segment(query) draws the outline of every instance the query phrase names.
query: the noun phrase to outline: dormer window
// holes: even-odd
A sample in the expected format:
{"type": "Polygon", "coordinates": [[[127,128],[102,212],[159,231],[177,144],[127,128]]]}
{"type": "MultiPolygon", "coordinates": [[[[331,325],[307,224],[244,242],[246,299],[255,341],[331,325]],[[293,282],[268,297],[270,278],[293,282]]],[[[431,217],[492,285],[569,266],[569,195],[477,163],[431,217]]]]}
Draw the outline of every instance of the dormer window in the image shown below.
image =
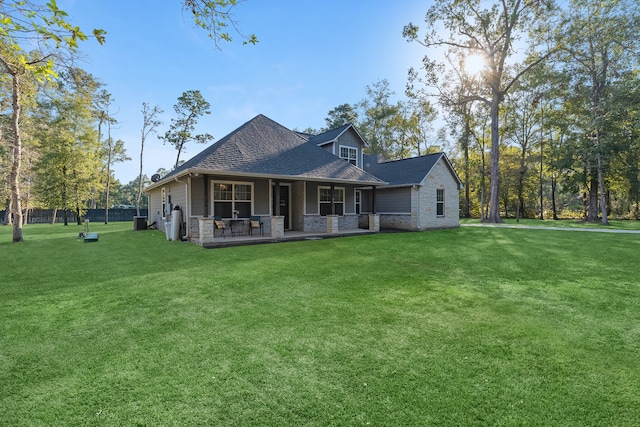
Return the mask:
{"type": "Polygon", "coordinates": [[[342,146],[340,148],[340,157],[343,159],[348,161],[355,166],[357,166],[357,149],[352,147],[342,146]]]}

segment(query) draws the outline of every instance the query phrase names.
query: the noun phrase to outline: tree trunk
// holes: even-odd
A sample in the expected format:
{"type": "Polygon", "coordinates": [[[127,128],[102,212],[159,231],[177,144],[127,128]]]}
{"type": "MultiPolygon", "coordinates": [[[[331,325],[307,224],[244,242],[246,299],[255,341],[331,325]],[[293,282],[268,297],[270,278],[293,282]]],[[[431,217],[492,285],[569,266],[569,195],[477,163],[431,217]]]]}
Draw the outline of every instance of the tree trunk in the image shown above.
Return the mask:
{"type": "Polygon", "coordinates": [[[490,184],[490,198],[489,203],[490,211],[486,222],[493,223],[502,223],[500,216],[500,204],[499,181],[499,108],[500,93],[494,88],[491,106],[491,143],[490,184]]]}
{"type": "Polygon", "coordinates": [[[516,221],[519,222],[521,215],[524,217],[524,203],[523,198],[524,186],[524,182],[526,174],[526,167],[525,163],[526,155],[526,144],[523,144],[521,155],[517,189],[518,193],[518,197],[516,217],[516,221]]]}
{"type": "Polygon", "coordinates": [[[598,180],[597,176],[592,176],[591,181],[589,186],[588,203],[588,209],[587,222],[594,223],[598,221],[598,180]]]}
{"type": "Polygon", "coordinates": [[[52,215],[52,219],[51,224],[55,224],[56,222],[57,217],[57,213],[58,209],[54,207],[52,215]]]}
{"type": "Polygon", "coordinates": [[[465,172],[464,170],[465,178],[465,203],[463,211],[463,215],[466,219],[471,217],[470,210],[470,188],[469,181],[470,183],[469,158],[469,140],[471,132],[470,131],[469,117],[470,113],[465,109],[465,129],[463,137],[464,139],[464,164],[465,172]]]}
{"type": "Polygon", "coordinates": [[[113,148],[113,142],[111,138],[110,127],[111,121],[110,123],[110,119],[107,123],[108,133],[107,137],[108,145],[107,173],[106,180],[106,188],[105,211],[105,224],[108,224],[109,198],[110,192],[110,172],[111,160],[113,148]]]}
{"type": "Polygon", "coordinates": [[[13,151],[12,166],[10,176],[10,181],[12,200],[11,212],[13,215],[13,242],[22,242],[23,238],[22,227],[23,223],[20,197],[19,178],[22,152],[21,139],[21,135],[19,125],[21,111],[20,94],[21,85],[20,76],[16,73],[12,73],[12,110],[13,146],[13,151]]]}
{"type": "MultiPolygon", "coordinates": [[[[597,156],[598,178],[598,186],[600,194],[600,200],[602,220],[602,225],[609,225],[607,211],[607,205],[605,196],[604,175],[604,168],[602,162],[602,157],[598,149],[597,156]]],[[[596,138],[599,140],[599,132],[597,132],[596,138]]],[[[599,141],[598,143],[598,148],[600,147],[599,141]]]]}
{"type": "Polygon", "coordinates": [[[143,162],[144,138],[141,143],[140,160],[140,165],[138,178],[139,180],[138,192],[136,200],[136,206],[137,216],[140,216],[140,204],[143,186],[142,182],[143,162]]]}
{"type": "Polygon", "coordinates": [[[485,222],[487,215],[485,211],[486,205],[485,201],[486,199],[486,169],[485,152],[484,133],[483,129],[483,142],[481,146],[482,151],[481,156],[481,222],[485,222]]]}
{"type": "Polygon", "coordinates": [[[63,174],[63,184],[62,195],[63,217],[63,221],[65,226],[69,225],[68,224],[68,215],[67,213],[68,209],[67,196],[67,189],[66,185],[67,181],[67,170],[66,166],[63,166],[62,170],[63,174]]]}
{"type": "Polygon", "coordinates": [[[12,224],[11,205],[12,207],[11,201],[11,197],[7,197],[5,204],[5,216],[3,220],[3,225],[10,225],[12,224]]]}
{"type": "Polygon", "coordinates": [[[556,192],[557,181],[555,177],[551,177],[551,187],[552,207],[553,220],[558,220],[557,213],[556,200],[555,196],[556,192]]]}
{"type": "Polygon", "coordinates": [[[544,220],[544,210],[543,187],[543,153],[544,155],[543,148],[543,140],[542,125],[541,121],[541,133],[540,138],[541,136],[540,145],[540,158],[539,181],[539,186],[540,208],[540,220],[544,220]]]}

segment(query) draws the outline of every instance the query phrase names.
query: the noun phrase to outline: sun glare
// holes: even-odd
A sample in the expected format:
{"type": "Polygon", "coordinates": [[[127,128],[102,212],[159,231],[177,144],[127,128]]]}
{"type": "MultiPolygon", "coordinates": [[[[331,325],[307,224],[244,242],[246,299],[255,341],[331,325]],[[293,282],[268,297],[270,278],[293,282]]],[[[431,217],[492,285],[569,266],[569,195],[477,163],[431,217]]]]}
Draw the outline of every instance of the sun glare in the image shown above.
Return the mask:
{"type": "Polygon", "coordinates": [[[472,75],[478,75],[484,70],[486,66],[486,62],[483,56],[478,54],[473,54],[466,57],[464,61],[464,69],[467,74],[472,75]]]}

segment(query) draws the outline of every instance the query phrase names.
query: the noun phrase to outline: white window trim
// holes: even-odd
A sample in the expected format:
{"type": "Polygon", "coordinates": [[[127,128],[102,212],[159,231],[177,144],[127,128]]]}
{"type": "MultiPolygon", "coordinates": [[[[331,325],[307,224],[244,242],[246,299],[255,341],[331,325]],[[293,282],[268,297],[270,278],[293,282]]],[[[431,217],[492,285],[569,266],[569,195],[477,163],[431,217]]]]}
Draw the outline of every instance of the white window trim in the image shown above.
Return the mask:
{"type": "Polygon", "coordinates": [[[354,160],[356,162],[355,166],[359,167],[358,156],[358,148],[350,146],[344,145],[340,145],[339,148],[339,152],[338,154],[341,159],[348,161],[354,160]],[[345,148],[350,151],[351,150],[355,151],[355,155],[353,159],[349,158],[346,158],[341,156],[342,152],[342,148],[345,148]]]}
{"type": "MultiPolygon", "coordinates": [[[[320,197],[321,189],[331,189],[331,186],[318,186],[317,188],[317,192],[318,210],[316,214],[321,215],[320,211],[320,207],[321,203],[329,203],[327,202],[322,202],[320,201],[320,197]]],[[[334,187],[334,190],[341,190],[343,193],[343,201],[341,202],[335,202],[338,203],[342,203],[343,207],[343,212],[342,216],[344,216],[345,215],[346,193],[345,187],[334,187]]]]}
{"type": "MultiPolygon", "coordinates": [[[[213,217],[215,210],[215,184],[249,185],[251,190],[251,201],[250,199],[251,207],[251,215],[254,216],[255,201],[254,184],[253,182],[239,181],[230,181],[210,180],[210,193],[211,202],[210,211],[213,217]]],[[[235,207],[235,187],[231,187],[233,188],[232,193],[233,198],[230,200],[232,203],[232,212],[235,207]]],[[[229,202],[229,200],[220,200],[220,202],[229,202]]],[[[238,202],[246,202],[246,200],[241,200],[238,202]]]]}

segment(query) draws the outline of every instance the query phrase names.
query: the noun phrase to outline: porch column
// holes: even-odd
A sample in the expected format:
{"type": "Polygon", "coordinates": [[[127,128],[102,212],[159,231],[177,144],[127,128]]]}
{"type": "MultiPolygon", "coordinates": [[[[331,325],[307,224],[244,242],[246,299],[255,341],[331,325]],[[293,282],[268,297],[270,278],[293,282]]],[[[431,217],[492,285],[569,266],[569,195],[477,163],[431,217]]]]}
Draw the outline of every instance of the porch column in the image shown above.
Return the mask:
{"type": "Polygon", "coordinates": [[[202,246],[203,244],[215,241],[214,240],[214,222],[213,218],[198,218],[199,225],[198,244],[202,246]]]}
{"type": "Polygon", "coordinates": [[[276,238],[283,238],[284,236],[284,216],[272,216],[271,219],[271,237],[276,238]]]}
{"type": "Polygon", "coordinates": [[[204,217],[208,217],[209,215],[209,192],[210,194],[209,187],[209,176],[207,175],[203,175],[204,183],[204,207],[203,211],[204,217]]]}
{"type": "Polygon", "coordinates": [[[369,231],[380,232],[380,216],[376,212],[376,186],[372,186],[372,213],[369,214],[368,223],[369,221],[369,231]]]}
{"type": "Polygon", "coordinates": [[[375,232],[379,232],[380,230],[380,218],[378,214],[369,214],[368,218],[369,226],[369,230],[375,232]]]}
{"type": "Polygon", "coordinates": [[[280,183],[277,179],[274,183],[275,185],[275,192],[274,196],[275,200],[274,202],[275,208],[275,212],[274,210],[273,214],[276,218],[281,216],[280,209],[280,183]]]}
{"type": "Polygon", "coordinates": [[[375,214],[376,214],[376,186],[372,186],[372,213],[375,214]]]}
{"type": "Polygon", "coordinates": [[[335,215],[336,214],[335,209],[335,185],[332,183],[330,187],[331,195],[331,215],[335,215]]]}
{"type": "Polygon", "coordinates": [[[326,216],[327,226],[327,234],[335,234],[339,233],[339,216],[337,215],[328,215],[326,216]]]}

